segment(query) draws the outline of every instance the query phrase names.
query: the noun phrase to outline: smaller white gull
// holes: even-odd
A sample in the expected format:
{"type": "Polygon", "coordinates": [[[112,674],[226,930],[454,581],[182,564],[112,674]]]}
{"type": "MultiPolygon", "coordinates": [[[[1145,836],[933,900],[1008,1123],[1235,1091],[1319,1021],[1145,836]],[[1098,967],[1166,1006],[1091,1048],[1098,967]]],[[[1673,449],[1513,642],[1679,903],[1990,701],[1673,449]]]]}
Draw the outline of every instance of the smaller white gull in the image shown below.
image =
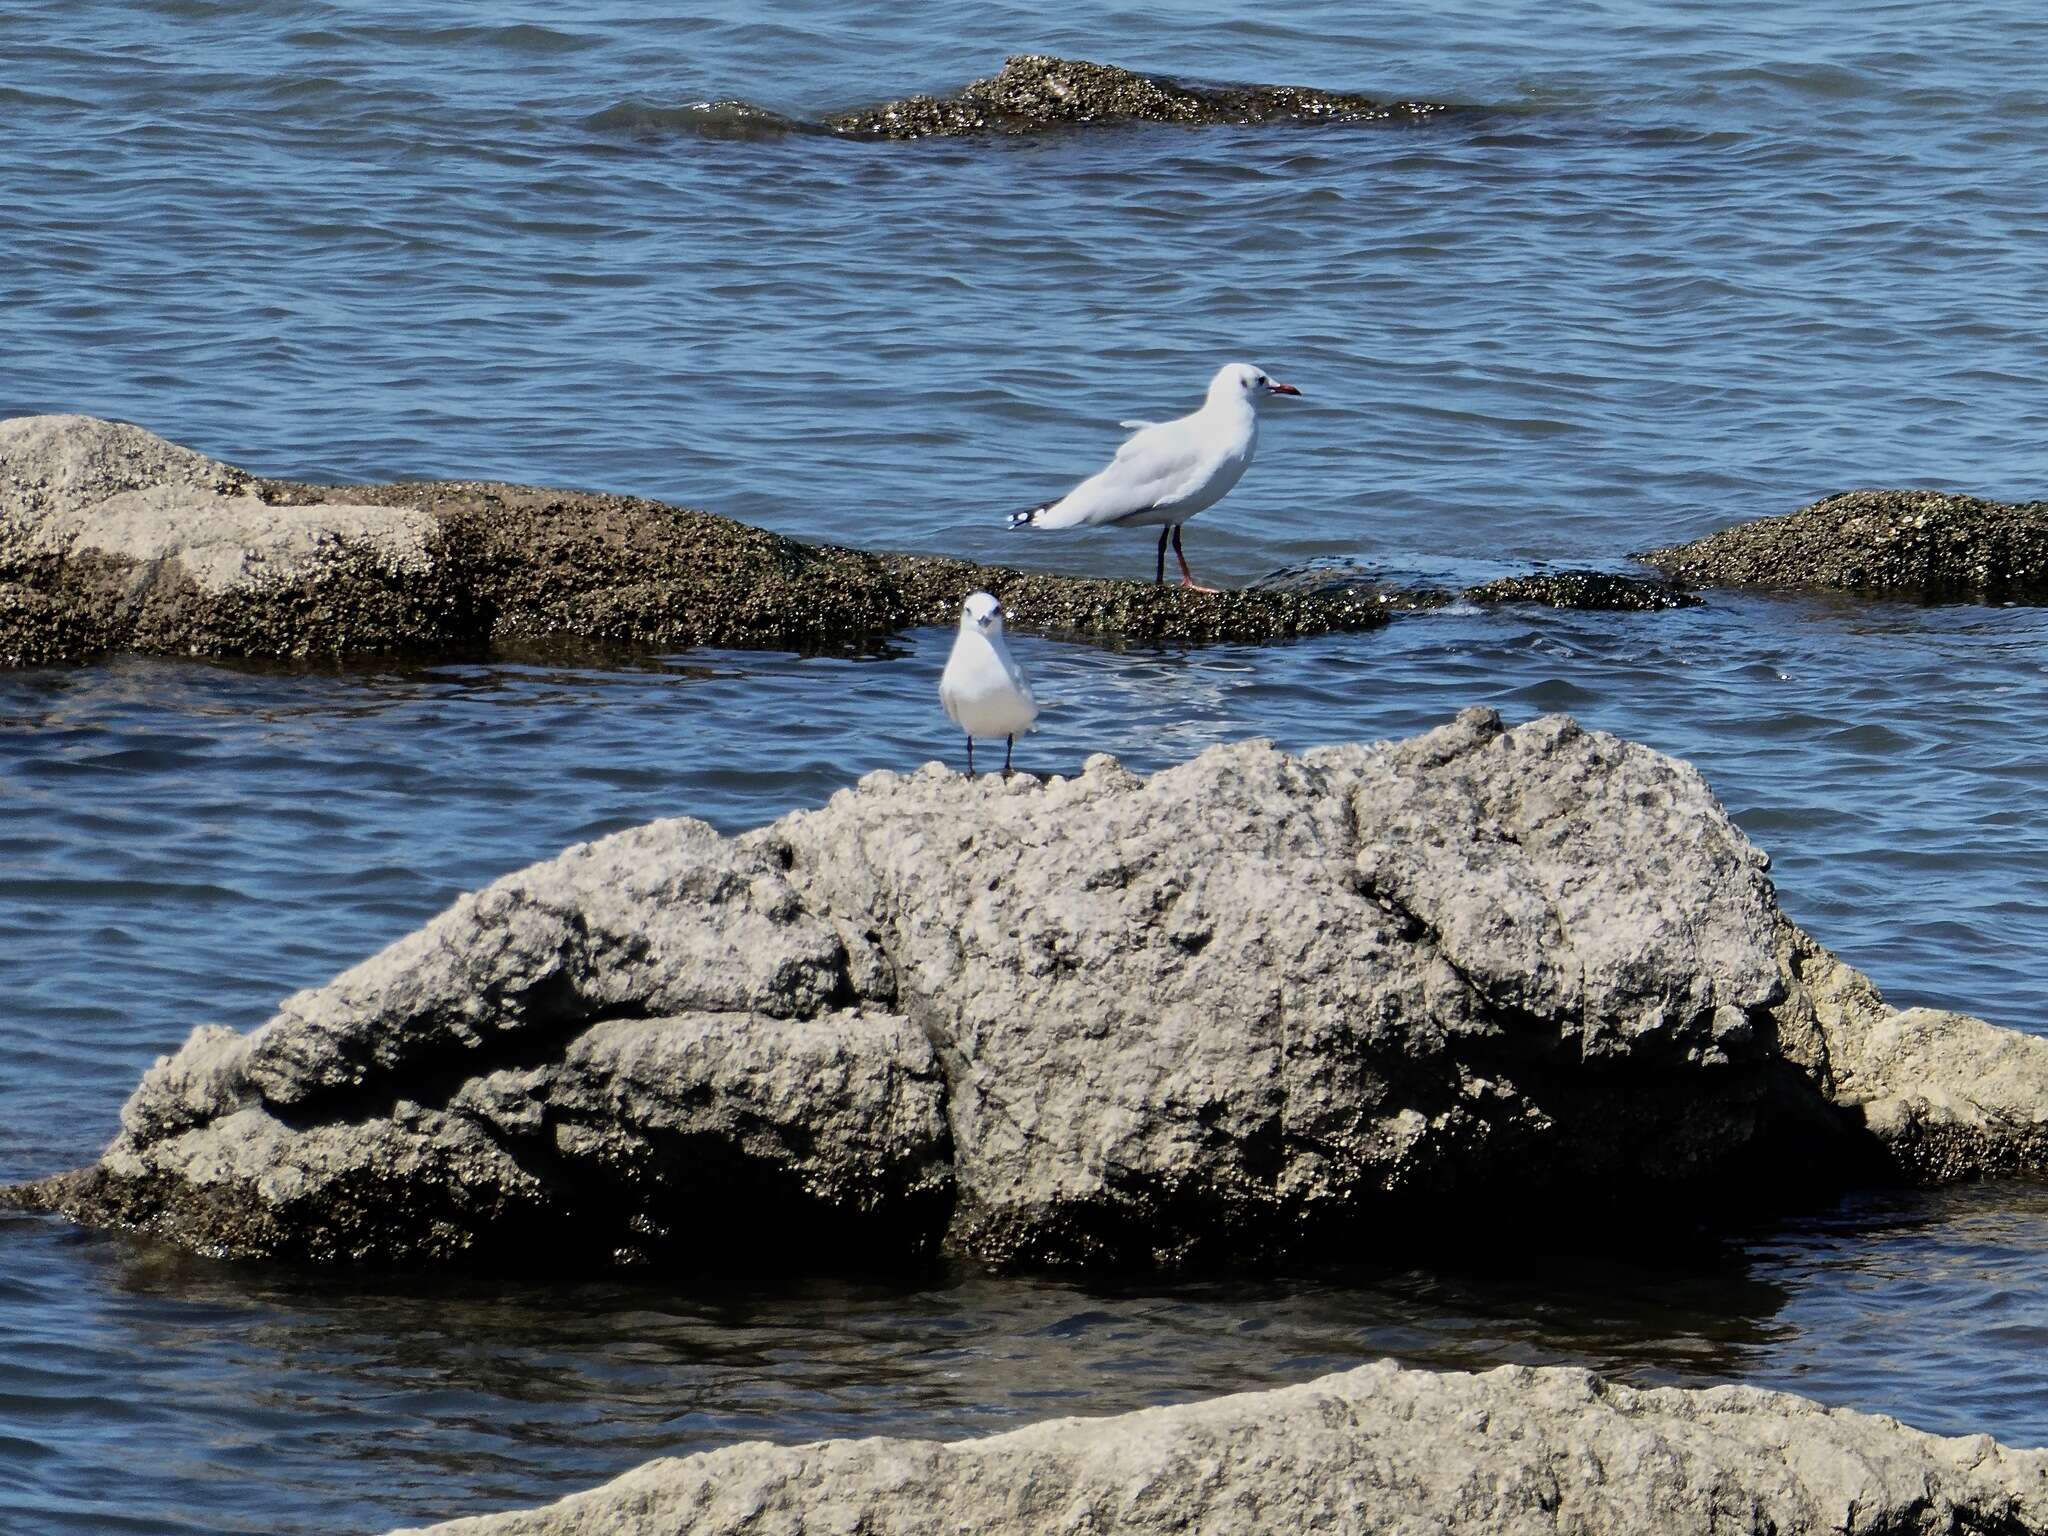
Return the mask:
{"type": "Polygon", "coordinates": [[[972,777],[974,738],[1006,737],[1004,776],[1010,775],[1015,736],[1031,728],[1039,711],[1030,686],[1005,644],[1002,603],[988,592],[974,592],[965,600],[955,641],[939,683],[940,698],[947,715],[967,733],[967,772],[972,777]]]}
{"type": "Polygon", "coordinates": [[[1222,498],[1246,471],[1256,445],[1259,406],[1274,395],[1299,396],[1298,388],[1275,381],[1255,365],[1227,363],[1213,376],[1204,405],[1191,414],[1163,423],[1124,422],[1138,428],[1122,445],[1112,462],[1059,500],[1010,515],[1010,527],[1055,529],[1101,525],[1140,526],[1162,524],[1154,583],[1162,582],[1169,536],[1186,587],[1212,592],[1194,582],[1182,550],[1180,525],[1222,498]]]}

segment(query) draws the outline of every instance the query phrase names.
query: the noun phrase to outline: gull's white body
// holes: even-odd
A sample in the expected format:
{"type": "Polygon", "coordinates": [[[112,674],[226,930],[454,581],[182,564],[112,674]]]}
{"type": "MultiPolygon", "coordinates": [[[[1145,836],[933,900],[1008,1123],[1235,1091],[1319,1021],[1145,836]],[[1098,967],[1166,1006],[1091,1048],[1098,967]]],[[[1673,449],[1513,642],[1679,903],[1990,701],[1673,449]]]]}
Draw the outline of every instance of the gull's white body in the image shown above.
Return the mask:
{"type": "Polygon", "coordinates": [[[1009,651],[1004,636],[1001,605],[991,594],[976,592],[965,601],[955,642],[939,683],[940,700],[948,716],[969,736],[971,746],[972,738],[1009,738],[1029,730],[1039,713],[1031,687],[1009,651]]]}
{"type": "Polygon", "coordinates": [[[1019,523],[1043,529],[1109,525],[1179,525],[1224,497],[1236,484],[1252,460],[1257,440],[1259,402],[1272,393],[1297,393],[1289,386],[1274,386],[1249,364],[1228,364],[1213,377],[1203,407],[1188,415],[1161,423],[1123,423],[1140,428],[1124,442],[1111,463],[1056,502],[1021,517],[1019,523]]]}

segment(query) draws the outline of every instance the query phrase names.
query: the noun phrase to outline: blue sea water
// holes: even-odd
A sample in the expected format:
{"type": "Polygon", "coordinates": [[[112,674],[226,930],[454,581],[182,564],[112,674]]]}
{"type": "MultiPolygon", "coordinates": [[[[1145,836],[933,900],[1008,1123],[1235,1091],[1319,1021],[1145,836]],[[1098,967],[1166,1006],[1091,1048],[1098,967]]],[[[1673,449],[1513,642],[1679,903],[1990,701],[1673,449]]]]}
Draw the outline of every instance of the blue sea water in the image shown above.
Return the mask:
{"type": "MultiPolygon", "coordinates": [[[[1115,447],[1118,421],[1188,409],[1218,362],[1251,359],[1305,391],[1271,416],[1246,481],[1186,535],[1197,574],[1233,585],[1316,560],[1455,581],[1545,564],[1596,564],[1856,485],[1931,486],[2030,500],[2048,479],[2048,177],[2048,14],[2026,4],[1293,6],[653,5],[579,0],[538,10],[282,0],[9,0],[0,23],[0,411],[113,415],[261,472],[311,479],[478,476],[648,493],[817,539],[1142,576],[1149,537],[1008,535],[999,513],[1065,486],[1115,447]],[[1306,83],[1477,108],[1419,125],[1090,129],[1026,140],[869,144],[746,128],[700,104],[739,97],[796,120],[989,73],[1016,51],[1051,51],[1191,78],[1306,83]]],[[[650,1457],[758,1436],[963,1432],[1291,1380],[1385,1353],[1430,1365],[1573,1359],[1640,1381],[1755,1380],[1953,1430],[2048,1444],[2043,1191],[2011,1184],[1855,1200],[1666,1261],[1550,1257],[1478,1275],[1410,1269],[1113,1293],[952,1274],[921,1290],[800,1281],[770,1294],[305,1275],[222,1266],[36,1219],[0,1219],[0,1525],[11,1531],[352,1531],[554,1497],[650,1457]]],[[[917,631],[858,655],[489,656],[293,669],[140,659],[0,675],[0,1179],[88,1162],[141,1069],[202,1021],[246,1026],[495,875],[601,831],[679,812],[738,828],[820,800],[862,771],[958,753],[932,692],[946,637],[917,631]]],[[[1146,770],[1248,734],[1287,745],[1408,734],[1479,702],[1518,718],[1556,709],[1693,759],[1763,848],[1792,915],[1901,1002],[1937,1003],[2047,1032],[2048,610],[1720,594],[1681,614],[1446,613],[1285,647],[1115,652],[1024,634],[1017,649],[1052,705],[1019,761],[1062,772],[1102,749],[1146,770]]]]}

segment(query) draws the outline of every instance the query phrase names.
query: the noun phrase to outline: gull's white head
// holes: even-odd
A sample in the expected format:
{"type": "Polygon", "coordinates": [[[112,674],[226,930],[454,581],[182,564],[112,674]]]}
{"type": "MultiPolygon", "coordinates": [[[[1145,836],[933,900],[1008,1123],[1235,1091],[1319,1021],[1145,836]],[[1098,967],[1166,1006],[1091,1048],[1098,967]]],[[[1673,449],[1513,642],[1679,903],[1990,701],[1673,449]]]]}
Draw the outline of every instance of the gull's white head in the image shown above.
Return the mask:
{"type": "Polygon", "coordinates": [[[968,596],[963,605],[960,626],[961,632],[978,632],[999,638],[1003,632],[1004,610],[999,600],[991,594],[978,591],[968,596]]]}
{"type": "Polygon", "coordinates": [[[1273,395],[1299,396],[1300,392],[1295,386],[1278,382],[1256,366],[1242,363],[1233,363],[1222,366],[1212,380],[1208,397],[1212,402],[1220,399],[1245,401],[1255,408],[1273,395]]]}

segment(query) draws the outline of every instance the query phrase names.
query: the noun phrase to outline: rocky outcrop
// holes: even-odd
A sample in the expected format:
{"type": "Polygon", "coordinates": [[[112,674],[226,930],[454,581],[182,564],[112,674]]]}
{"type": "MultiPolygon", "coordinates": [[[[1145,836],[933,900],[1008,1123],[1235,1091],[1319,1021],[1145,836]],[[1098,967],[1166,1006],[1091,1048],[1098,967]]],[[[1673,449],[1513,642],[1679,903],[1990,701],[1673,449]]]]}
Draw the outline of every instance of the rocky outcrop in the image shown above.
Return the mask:
{"type": "Polygon", "coordinates": [[[2048,1170],[2048,1041],[1961,1014],[1929,1008],[1892,1010],[1868,979],[1789,924],[1781,939],[1781,967],[1793,983],[1779,1015],[1785,1050],[1808,1070],[1830,1101],[1854,1116],[1884,1171],[1891,1177],[1919,1184],[2048,1170]]]}
{"type": "Polygon", "coordinates": [[[1387,102],[1355,94],[1304,87],[1189,84],[1100,64],[1041,55],[1012,55],[997,75],[972,82],[951,97],[914,96],[826,118],[825,127],[846,137],[901,139],[988,134],[1024,134],[1077,125],[1138,122],[1186,125],[1417,120],[1457,110],[1445,104],[1407,100],[1387,102]]]}
{"type": "Polygon", "coordinates": [[[1191,593],[1172,587],[1035,574],[930,556],[880,554],[801,543],[703,512],[631,497],[471,482],[325,488],[257,478],[128,425],[75,415],[0,420],[0,666],[86,659],[112,651],[295,658],[570,640],[623,647],[746,645],[811,648],[855,645],[916,624],[952,624],[966,592],[994,590],[1025,626],[1119,642],[1252,642],[1382,625],[1385,610],[1364,598],[1281,592],[1191,593]]]}
{"type": "Polygon", "coordinates": [[[826,805],[731,839],[684,819],[621,833],[502,879],[246,1035],[207,1027],[145,1075],[97,1166],[13,1191],[14,1200],[224,1253],[319,1260],[662,1265],[677,1276],[783,1256],[828,1269],[954,1252],[991,1267],[1174,1268],[1294,1264],[1378,1249],[1402,1232],[1568,1228],[1656,1208],[1683,1222],[1855,1179],[2043,1167],[2048,1044],[1943,1015],[1901,1014],[1783,918],[1757,852],[1689,766],[1553,716],[1510,730],[1485,711],[1405,743],[1323,748],[1292,758],[1256,741],[1218,748],[1145,781],[1099,756],[1075,780],[874,774],[826,805]]]}
{"type": "Polygon", "coordinates": [[[823,1530],[902,1536],[1033,1536],[1046,1531],[1194,1533],[1317,1531],[1485,1534],[1656,1532],[1668,1536],[1831,1536],[1835,1533],[2037,1533],[2048,1528],[2048,1451],[2007,1449],[1987,1436],[1939,1438],[1876,1415],[1825,1407],[1790,1394],[1745,1387],[1633,1389],[1568,1367],[1434,1374],[1382,1362],[1293,1387],[1105,1418],[1056,1420],[977,1440],[859,1439],[786,1446],[753,1443],[644,1465],[607,1484],[542,1508],[449,1521],[426,1529],[436,1536],[691,1536],[823,1530]]]}
{"type": "Polygon", "coordinates": [[[1922,600],[2048,601],[2048,502],[2009,504],[1932,491],[1857,490],[1834,495],[1788,515],[1740,524],[1691,543],[1648,551],[1636,557],[1689,585],[1836,589],[1922,600]]]}
{"type": "Polygon", "coordinates": [[[1358,578],[1285,581],[1222,593],[1022,571],[935,556],[879,553],[807,544],[700,511],[627,496],[479,482],[424,482],[336,488],[265,479],[170,443],[137,427],[78,415],[0,420],[0,667],[86,660],[112,652],[290,658],[566,643],[634,649],[705,646],[850,647],[917,625],[953,625],[966,592],[994,591],[1023,628],[1117,644],[1254,643],[1382,626],[1392,612],[1471,602],[1537,602],[1577,608],[1659,608],[1691,601],[1666,584],[1604,573],[1544,573],[1453,593],[1358,578]]]}

